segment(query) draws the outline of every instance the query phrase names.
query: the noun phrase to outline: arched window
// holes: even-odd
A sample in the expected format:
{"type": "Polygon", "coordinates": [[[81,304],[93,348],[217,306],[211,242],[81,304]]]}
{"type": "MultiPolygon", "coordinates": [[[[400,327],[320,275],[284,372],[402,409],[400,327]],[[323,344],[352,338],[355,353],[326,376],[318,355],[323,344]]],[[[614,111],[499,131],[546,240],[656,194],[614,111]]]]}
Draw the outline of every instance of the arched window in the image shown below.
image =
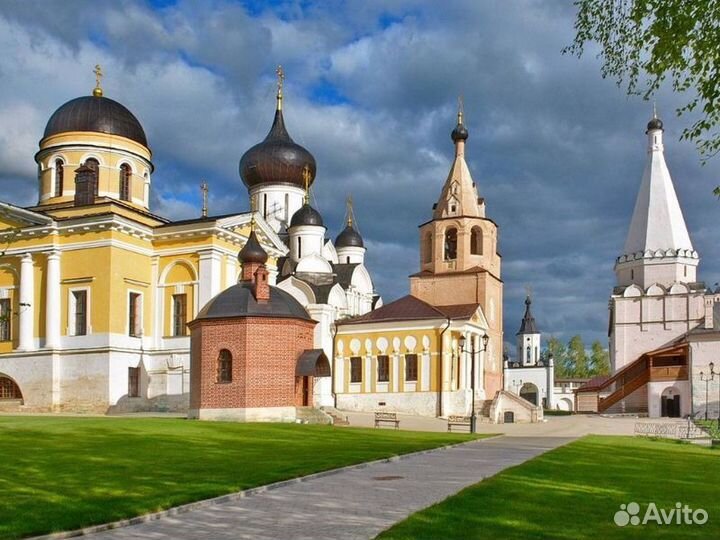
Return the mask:
{"type": "Polygon", "coordinates": [[[99,164],[97,160],[93,158],[89,158],[76,170],[75,181],[75,205],[84,205],[93,204],[95,196],[98,194],[98,178],[99,164]]]}
{"type": "Polygon", "coordinates": [[[119,196],[121,200],[126,201],[130,201],[130,181],[132,172],[130,166],[124,162],[120,167],[119,196]]]}
{"type": "Polygon", "coordinates": [[[55,197],[58,197],[62,196],[63,190],[64,162],[60,159],[56,159],[55,164],[55,197]]]}
{"type": "Polygon", "coordinates": [[[22,399],[22,395],[18,386],[13,380],[7,377],[0,376],[0,400],[15,400],[22,399]]]}
{"type": "Polygon", "coordinates": [[[526,350],[526,363],[531,363],[531,348],[528,346],[526,350]]]}
{"type": "Polygon", "coordinates": [[[229,350],[225,349],[222,349],[219,354],[218,358],[217,377],[217,381],[221,383],[226,383],[232,381],[232,356],[229,350]]]}
{"type": "Polygon", "coordinates": [[[88,167],[94,171],[94,182],[93,180],[94,185],[93,192],[96,197],[98,195],[99,175],[99,168],[100,170],[99,162],[94,158],[89,158],[85,161],[84,165],[88,167]]]}
{"type": "Polygon", "coordinates": [[[457,229],[453,228],[449,228],[445,233],[445,260],[455,260],[457,257],[457,229]]]}
{"type": "Polygon", "coordinates": [[[479,227],[473,227],[471,231],[471,255],[482,255],[483,251],[483,244],[482,229],[479,227]]]}
{"type": "Polygon", "coordinates": [[[431,233],[428,233],[425,238],[424,255],[424,263],[428,263],[432,262],[432,245],[433,239],[431,233]]]}

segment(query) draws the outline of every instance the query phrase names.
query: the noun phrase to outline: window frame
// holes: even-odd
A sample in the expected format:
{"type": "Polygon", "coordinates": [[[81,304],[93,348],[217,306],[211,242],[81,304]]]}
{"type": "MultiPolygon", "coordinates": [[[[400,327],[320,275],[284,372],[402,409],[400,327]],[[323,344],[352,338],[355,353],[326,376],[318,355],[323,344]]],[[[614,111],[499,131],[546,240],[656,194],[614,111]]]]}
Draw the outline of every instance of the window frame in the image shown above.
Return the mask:
{"type": "Polygon", "coordinates": [[[140,397],[140,368],[129,366],[128,369],[128,397],[132,398],[136,398],[140,397]]]}
{"type": "Polygon", "coordinates": [[[62,158],[57,157],[59,158],[55,158],[53,166],[54,172],[54,197],[60,197],[63,195],[64,185],[64,168],[65,164],[62,158]]]}
{"type": "Polygon", "coordinates": [[[216,383],[221,384],[225,384],[232,383],[233,360],[231,351],[225,348],[224,348],[219,351],[217,359],[217,364],[216,383]],[[228,353],[225,357],[223,353],[228,353]]]}
{"type": "Polygon", "coordinates": [[[350,383],[353,384],[362,383],[362,357],[354,356],[350,358],[350,383]]]}
{"type": "Polygon", "coordinates": [[[0,298],[0,342],[7,342],[12,341],[12,334],[13,326],[11,321],[12,317],[12,298],[8,296],[5,298],[0,298]]]}
{"type": "Polygon", "coordinates": [[[128,290],[128,307],[127,312],[128,316],[127,321],[127,336],[139,338],[144,334],[143,317],[143,294],[141,291],[133,290],[128,290]],[[137,305],[133,305],[133,298],[137,303],[137,305]]]}
{"type": "Polygon", "coordinates": [[[405,382],[418,382],[418,355],[414,353],[405,354],[405,382]],[[410,360],[414,360],[411,363],[410,360]]]}
{"type": "Polygon", "coordinates": [[[382,383],[388,383],[390,379],[390,359],[389,355],[377,355],[377,382],[382,383]],[[384,363],[384,369],[381,369],[381,367],[384,363]]]}
{"type": "Polygon", "coordinates": [[[129,163],[124,162],[119,165],[119,186],[118,193],[120,200],[127,202],[131,202],[131,180],[133,173],[132,168],[129,163]]]}
{"type": "Polygon", "coordinates": [[[78,287],[68,289],[68,319],[67,336],[85,336],[92,333],[91,320],[91,291],[90,287],[78,287]],[[78,333],[77,310],[77,298],[75,293],[84,292],[85,296],[85,311],[84,315],[85,319],[85,329],[84,333],[78,333]]]}
{"type": "Polygon", "coordinates": [[[171,329],[171,333],[172,337],[183,337],[187,336],[187,316],[188,294],[184,292],[182,293],[175,293],[171,295],[172,310],[171,329]],[[181,331],[178,334],[178,318],[176,298],[183,297],[183,316],[181,331]]]}

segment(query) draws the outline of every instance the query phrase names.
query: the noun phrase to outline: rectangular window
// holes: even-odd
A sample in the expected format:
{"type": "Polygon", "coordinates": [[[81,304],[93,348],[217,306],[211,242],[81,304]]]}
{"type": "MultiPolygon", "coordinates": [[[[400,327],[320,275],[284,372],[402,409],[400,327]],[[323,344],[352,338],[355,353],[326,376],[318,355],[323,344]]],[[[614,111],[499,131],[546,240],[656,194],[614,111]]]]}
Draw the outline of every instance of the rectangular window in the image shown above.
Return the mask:
{"type": "Polygon", "coordinates": [[[128,367],[128,397],[139,397],[139,374],[140,368],[136,367],[128,367]]]}
{"type": "Polygon", "coordinates": [[[11,300],[7,298],[5,299],[0,299],[0,341],[11,341],[11,300]]]}
{"type": "Polygon", "coordinates": [[[74,300],[74,335],[87,335],[87,290],[78,290],[72,292],[74,300]]]}
{"type": "Polygon", "coordinates": [[[128,325],[128,331],[130,336],[137,337],[142,335],[141,320],[141,295],[138,293],[131,293],[129,294],[128,325]]]}
{"type": "Polygon", "coordinates": [[[173,336],[182,336],[186,335],[186,330],[187,298],[187,294],[176,294],[172,296],[173,308],[173,336]]]}
{"type": "Polygon", "coordinates": [[[362,361],[360,357],[350,357],[350,366],[351,370],[350,377],[350,383],[358,383],[362,382],[362,361]]]}
{"type": "Polygon", "coordinates": [[[378,382],[389,382],[389,357],[386,355],[378,355],[377,360],[377,378],[378,382]]]}
{"type": "Polygon", "coordinates": [[[405,380],[409,382],[417,381],[418,373],[418,358],[417,354],[406,354],[405,357],[405,380]]]}

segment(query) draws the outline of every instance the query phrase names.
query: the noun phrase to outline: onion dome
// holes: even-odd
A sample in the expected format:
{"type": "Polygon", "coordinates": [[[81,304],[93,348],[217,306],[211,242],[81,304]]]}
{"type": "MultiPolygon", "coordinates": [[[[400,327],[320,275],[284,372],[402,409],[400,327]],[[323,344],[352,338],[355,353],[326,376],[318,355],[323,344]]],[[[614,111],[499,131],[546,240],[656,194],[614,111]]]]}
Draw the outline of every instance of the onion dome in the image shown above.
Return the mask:
{"type": "Polygon", "coordinates": [[[300,209],[293,214],[290,224],[290,227],[301,226],[315,226],[324,227],[323,219],[319,212],[313,208],[306,202],[300,209]]]}
{"type": "Polygon", "coordinates": [[[519,330],[516,335],[525,334],[538,334],[539,332],[536,325],[535,320],[531,312],[531,306],[532,302],[530,296],[527,296],[525,302],[526,307],[524,316],[519,330]]]}
{"type": "Polygon", "coordinates": [[[250,263],[265,264],[268,259],[268,255],[262,247],[258,240],[254,230],[252,230],[245,244],[238,254],[238,258],[241,263],[250,263]]]}
{"type": "Polygon", "coordinates": [[[134,141],[146,147],[148,146],[144,130],[137,118],[123,105],[111,99],[102,96],[98,91],[94,95],[81,97],[68,101],[56,110],[49,119],[44,132],[43,138],[62,133],[79,131],[80,132],[96,132],[120,136],[134,141]]]}
{"type": "Polygon", "coordinates": [[[254,294],[252,283],[245,281],[232,286],[212,298],[198,313],[196,320],[221,318],[244,317],[257,317],[288,318],[306,320],[312,320],[308,313],[298,301],[287,292],[274,286],[270,286],[269,299],[265,302],[258,302],[254,294]]]}
{"type": "Polygon", "coordinates": [[[451,133],[451,137],[453,142],[464,141],[468,139],[469,134],[467,129],[463,123],[463,115],[462,111],[458,111],[458,122],[456,126],[451,133]]]}
{"type": "Polygon", "coordinates": [[[654,117],[648,122],[647,127],[647,131],[656,130],[663,130],[663,123],[658,117],[654,117]]]}
{"type": "Polygon", "coordinates": [[[335,241],[335,248],[356,247],[364,248],[364,243],[362,237],[352,225],[351,223],[348,223],[344,230],[338,235],[335,241]]]}
{"type": "Polygon", "coordinates": [[[241,158],[239,168],[240,175],[244,183],[249,189],[262,184],[289,184],[305,188],[303,169],[308,166],[311,175],[310,185],[314,179],[316,172],[316,163],[312,154],[302,146],[294,142],[288,133],[285,126],[281,107],[277,108],[271,129],[265,139],[260,143],[250,148],[241,158]]]}

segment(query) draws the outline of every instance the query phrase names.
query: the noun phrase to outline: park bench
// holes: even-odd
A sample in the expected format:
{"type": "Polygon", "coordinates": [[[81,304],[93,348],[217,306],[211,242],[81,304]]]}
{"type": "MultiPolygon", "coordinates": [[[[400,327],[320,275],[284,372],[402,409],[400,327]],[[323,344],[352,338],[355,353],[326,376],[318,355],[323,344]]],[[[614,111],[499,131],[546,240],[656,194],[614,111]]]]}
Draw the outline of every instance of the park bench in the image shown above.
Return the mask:
{"type": "Polygon", "coordinates": [[[380,423],[391,423],[395,425],[395,429],[399,429],[399,421],[396,413],[384,412],[375,412],[374,419],[374,424],[376,428],[380,427],[380,423]]]}
{"type": "Polygon", "coordinates": [[[448,432],[452,432],[452,427],[455,426],[466,427],[469,432],[471,425],[471,418],[467,416],[448,416],[448,424],[447,426],[448,432]]]}

